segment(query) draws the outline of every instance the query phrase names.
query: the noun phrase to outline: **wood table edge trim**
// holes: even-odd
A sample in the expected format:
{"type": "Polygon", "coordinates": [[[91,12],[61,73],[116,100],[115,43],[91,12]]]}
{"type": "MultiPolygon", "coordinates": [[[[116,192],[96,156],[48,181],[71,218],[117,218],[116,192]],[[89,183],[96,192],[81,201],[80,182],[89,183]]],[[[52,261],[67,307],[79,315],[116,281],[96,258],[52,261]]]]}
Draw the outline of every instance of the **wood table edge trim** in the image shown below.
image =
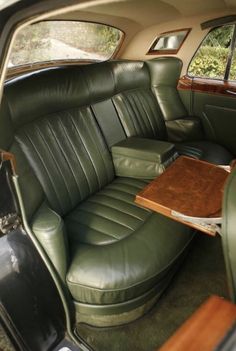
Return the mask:
{"type": "Polygon", "coordinates": [[[213,351],[222,340],[236,320],[236,306],[230,302],[217,296],[212,296],[202,305],[200,307],[175,333],[162,347],[156,350],[163,351],[203,351],[213,351]]]}
{"type": "Polygon", "coordinates": [[[139,205],[154,211],[163,215],[171,219],[191,227],[204,233],[212,236],[216,236],[217,232],[212,230],[212,231],[209,230],[199,224],[196,224],[192,222],[188,222],[183,220],[179,217],[177,217],[173,216],[171,212],[172,210],[166,207],[145,198],[137,194],[135,198],[134,202],[139,205]]]}

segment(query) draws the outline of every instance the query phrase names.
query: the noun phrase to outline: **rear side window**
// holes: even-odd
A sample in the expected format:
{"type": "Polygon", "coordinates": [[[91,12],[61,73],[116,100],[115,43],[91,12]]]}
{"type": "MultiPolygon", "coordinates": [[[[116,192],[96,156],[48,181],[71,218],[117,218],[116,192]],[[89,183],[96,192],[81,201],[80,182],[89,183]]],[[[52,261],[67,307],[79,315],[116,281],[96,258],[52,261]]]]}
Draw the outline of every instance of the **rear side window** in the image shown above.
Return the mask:
{"type": "Polygon", "coordinates": [[[156,54],[154,55],[163,54],[176,54],[179,50],[187,37],[191,29],[187,28],[188,29],[182,29],[174,31],[168,32],[163,33],[159,35],[153,43],[148,52],[148,54],[156,54]]]}
{"type": "Polygon", "coordinates": [[[116,28],[101,24],[75,21],[44,21],[28,26],[19,32],[15,40],[9,63],[9,67],[49,61],[62,60],[84,60],[103,61],[111,58],[120,45],[124,33],[116,28]]]}
{"type": "MultiPolygon", "coordinates": [[[[227,67],[230,63],[229,60],[230,56],[232,47],[232,41],[234,29],[234,25],[227,25],[211,30],[203,41],[201,45],[190,63],[188,71],[188,75],[196,77],[216,79],[226,79],[227,67]]],[[[235,67],[232,72],[232,76],[235,76],[235,67]]]]}

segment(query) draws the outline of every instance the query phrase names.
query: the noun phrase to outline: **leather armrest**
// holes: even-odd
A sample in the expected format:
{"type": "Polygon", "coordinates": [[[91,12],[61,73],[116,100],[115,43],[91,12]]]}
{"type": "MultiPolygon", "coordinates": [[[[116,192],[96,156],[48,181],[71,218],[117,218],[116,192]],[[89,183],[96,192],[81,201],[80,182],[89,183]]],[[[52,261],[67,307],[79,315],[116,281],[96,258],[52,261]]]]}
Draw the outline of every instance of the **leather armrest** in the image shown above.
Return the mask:
{"type": "Polygon", "coordinates": [[[132,137],[124,140],[118,143],[111,148],[115,172],[117,176],[138,178],[147,179],[153,179],[164,171],[166,167],[176,159],[178,155],[174,145],[168,142],[166,142],[150,139],[132,137]]]}
{"type": "Polygon", "coordinates": [[[180,118],[173,120],[166,121],[166,126],[167,130],[168,138],[171,142],[179,142],[188,141],[203,140],[204,138],[202,126],[201,121],[199,118],[195,117],[187,117],[183,118],[180,118]]]}
{"type": "Polygon", "coordinates": [[[55,212],[48,207],[44,202],[34,216],[31,223],[32,229],[36,236],[39,241],[48,255],[53,264],[63,281],[65,281],[66,271],[67,273],[68,257],[68,244],[67,239],[66,232],[63,219],[55,212]]]}

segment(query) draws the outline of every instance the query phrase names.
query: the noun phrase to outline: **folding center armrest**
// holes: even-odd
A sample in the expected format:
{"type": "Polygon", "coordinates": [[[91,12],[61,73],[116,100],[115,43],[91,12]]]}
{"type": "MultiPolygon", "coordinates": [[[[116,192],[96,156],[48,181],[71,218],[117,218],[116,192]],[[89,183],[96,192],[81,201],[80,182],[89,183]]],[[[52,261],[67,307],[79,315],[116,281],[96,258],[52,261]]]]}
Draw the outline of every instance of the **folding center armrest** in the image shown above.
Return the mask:
{"type": "Polygon", "coordinates": [[[116,176],[129,177],[147,179],[152,179],[161,174],[178,156],[178,154],[173,143],[156,140],[136,137],[130,137],[118,143],[111,148],[113,160],[116,176]]]}

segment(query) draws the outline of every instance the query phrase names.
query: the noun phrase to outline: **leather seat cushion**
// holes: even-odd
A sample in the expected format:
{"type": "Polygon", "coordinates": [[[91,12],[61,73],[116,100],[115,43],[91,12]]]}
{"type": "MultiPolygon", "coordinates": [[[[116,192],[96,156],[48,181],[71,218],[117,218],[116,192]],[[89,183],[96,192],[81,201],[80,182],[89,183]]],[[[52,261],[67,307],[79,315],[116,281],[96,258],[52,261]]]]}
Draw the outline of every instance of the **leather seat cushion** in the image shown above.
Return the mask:
{"type": "Polygon", "coordinates": [[[230,163],[234,157],[233,156],[226,148],[221,146],[221,145],[211,142],[207,141],[196,141],[194,142],[188,142],[180,143],[176,144],[176,148],[179,153],[179,154],[188,156],[196,158],[216,164],[226,165],[230,163]]]}
{"type": "Polygon", "coordinates": [[[116,178],[112,183],[80,205],[65,219],[70,240],[71,262],[67,276],[67,284],[74,299],[79,302],[94,304],[112,304],[127,301],[147,292],[156,285],[161,292],[166,285],[166,277],[176,270],[178,260],[192,239],[193,234],[189,228],[160,215],[153,213],[138,206],[134,202],[134,196],[146,183],[145,181],[123,178],[116,178]]]}

